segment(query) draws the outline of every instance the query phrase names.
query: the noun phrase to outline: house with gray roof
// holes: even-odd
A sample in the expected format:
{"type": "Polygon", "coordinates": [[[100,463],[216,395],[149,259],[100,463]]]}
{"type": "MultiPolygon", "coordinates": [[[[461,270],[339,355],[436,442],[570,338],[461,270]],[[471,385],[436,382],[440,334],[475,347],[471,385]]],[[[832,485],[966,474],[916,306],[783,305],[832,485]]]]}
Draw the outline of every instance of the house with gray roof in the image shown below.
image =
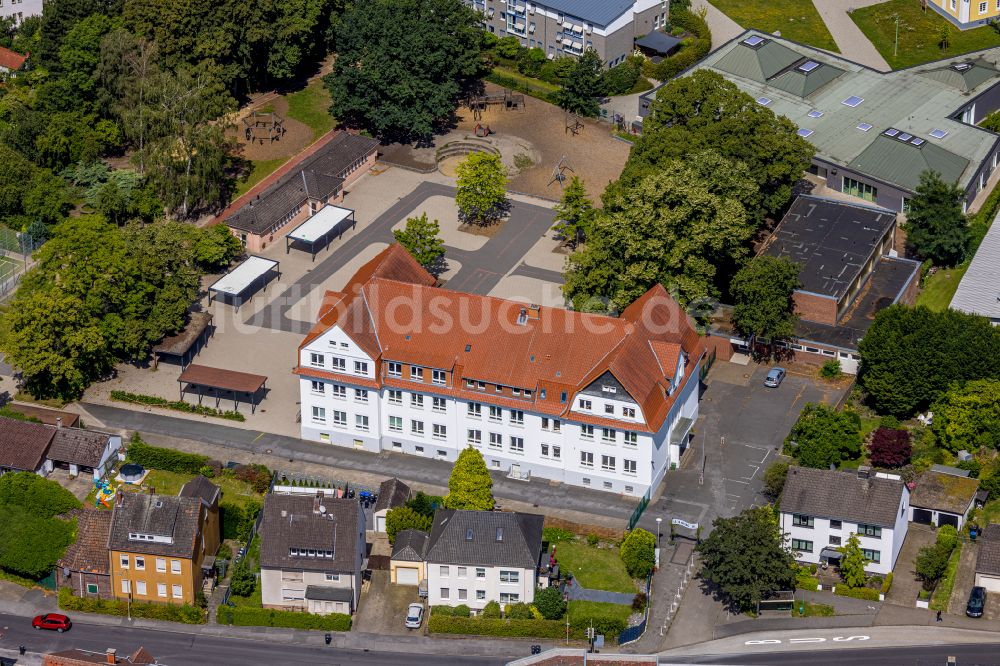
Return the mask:
{"type": "MultiPolygon", "coordinates": [[[[816,153],[809,170],[830,188],[905,214],[922,172],[933,169],[965,191],[964,204],[971,204],[997,166],[1000,136],[975,125],[1000,106],[1000,47],[890,72],[879,72],[842,57],[766,33],[750,29],[708,55],[682,75],[701,69],[718,73],[775,114],[786,117],[799,128],[797,133],[815,146],[816,153]]],[[[643,118],[649,114],[657,89],[640,96],[639,115],[643,118]]]]}
{"type": "Polygon", "coordinates": [[[16,472],[23,471],[34,472],[44,476],[52,469],[46,458],[50,446],[56,429],[35,423],[0,417],[0,474],[12,471],[16,472]]]}
{"type": "Polygon", "coordinates": [[[392,583],[403,585],[417,585],[425,579],[425,570],[424,559],[430,534],[426,532],[414,529],[405,529],[396,534],[390,559],[390,579],[392,583]]]}
{"type": "Polygon", "coordinates": [[[820,564],[837,563],[840,559],[839,548],[846,544],[852,534],[857,534],[863,552],[869,563],[865,569],[871,573],[886,574],[892,570],[906,535],[908,523],[909,491],[899,475],[875,472],[867,467],[861,467],[856,472],[818,469],[791,466],[780,501],[780,527],[787,535],[789,547],[799,562],[820,564]]]}
{"type": "Polygon", "coordinates": [[[533,601],[542,553],[543,516],[516,512],[475,511],[440,509],[435,514],[424,557],[425,562],[429,605],[466,605],[475,611],[481,610],[491,601],[507,604],[533,601]]]}
{"type": "Polygon", "coordinates": [[[1000,593],[1000,524],[991,524],[986,526],[979,541],[978,552],[975,570],[975,585],[983,587],[989,592],[1000,593]]]}
{"type": "Polygon", "coordinates": [[[333,613],[352,614],[357,608],[366,556],[365,521],[360,504],[356,499],[334,498],[320,493],[314,496],[287,494],[270,494],[265,497],[262,522],[259,531],[261,542],[260,553],[262,604],[266,608],[306,611],[322,615],[333,613]]]}
{"type": "Polygon", "coordinates": [[[1000,326],[1000,224],[993,224],[985,236],[963,277],[950,303],[950,307],[967,313],[980,315],[988,318],[994,326],[1000,326]]]}
{"type": "Polygon", "coordinates": [[[92,475],[94,481],[99,481],[114,465],[122,448],[122,436],[90,430],[57,427],[47,456],[53,467],[67,469],[71,475],[86,474],[92,475]]]}
{"type": "Polygon", "coordinates": [[[378,498],[373,509],[373,528],[375,532],[384,533],[386,530],[385,526],[387,511],[404,505],[409,500],[411,491],[409,486],[397,478],[393,477],[382,482],[379,489],[378,498]]]}

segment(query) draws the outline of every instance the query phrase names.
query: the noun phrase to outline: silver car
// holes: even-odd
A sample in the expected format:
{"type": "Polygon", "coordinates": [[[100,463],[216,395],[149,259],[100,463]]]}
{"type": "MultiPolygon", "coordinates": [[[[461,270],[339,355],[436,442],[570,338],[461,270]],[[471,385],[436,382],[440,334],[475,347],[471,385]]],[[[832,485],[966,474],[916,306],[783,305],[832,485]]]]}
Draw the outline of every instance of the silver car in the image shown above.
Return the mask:
{"type": "Polygon", "coordinates": [[[421,627],[424,610],[423,604],[413,603],[408,606],[406,619],[405,623],[405,627],[409,629],[417,629],[421,627]]]}
{"type": "Polygon", "coordinates": [[[777,388],[783,380],[786,374],[786,369],[779,367],[775,367],[769,371],[764,381],[764,386],[772,388],[777,388]]]}

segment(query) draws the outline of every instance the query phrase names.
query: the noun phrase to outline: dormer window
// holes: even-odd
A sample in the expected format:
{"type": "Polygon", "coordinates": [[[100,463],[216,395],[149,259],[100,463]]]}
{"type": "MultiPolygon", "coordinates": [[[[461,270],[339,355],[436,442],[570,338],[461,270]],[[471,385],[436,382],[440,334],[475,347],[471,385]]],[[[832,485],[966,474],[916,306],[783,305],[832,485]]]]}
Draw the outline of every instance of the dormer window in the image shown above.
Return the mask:
{"type": "Polygon", "coordinates": [[[617,388],[613,386],[607,385],[602,385],[602,392],[612,394],[616,394],[617,392],[617,388]]]}

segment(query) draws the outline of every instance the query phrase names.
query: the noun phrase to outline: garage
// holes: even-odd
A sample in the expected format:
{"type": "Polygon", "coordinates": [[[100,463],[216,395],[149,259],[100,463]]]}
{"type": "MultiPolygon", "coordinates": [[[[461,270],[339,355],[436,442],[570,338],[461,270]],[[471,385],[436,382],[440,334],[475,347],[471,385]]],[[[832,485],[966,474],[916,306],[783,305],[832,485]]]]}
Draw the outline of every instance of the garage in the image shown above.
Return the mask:
{"type": "Polygon", "coordinates": [[[396,568],[396,583],[400,585],[411,585],[416,586],[419,582],[419,570],[415,567],[403,567],[401,566],[396,568]]]}
{"type": "Polygon", "coordinates": [[[912,521],[916,523],[929,525],[932,524],[932,518],[933,514],[930,510],[917,508],[913,508],[913,516],[912,521]]]}
{"type": "Polygon", "coordinates": [[[1000,524],[989,524],[981,535],[976,563],[975,585],[984,587],[988,593],[1000,593],[1000,524]]]}
{"type": "Polygon", "coordinates": [[[386,517],[383,515],[376,515],[375,518],[375,531],[381,533],[385,533],[386,531],[385,525],[386,521],[386,517]]]}
{"type": "Polygon", "coordinates": [[[949,524],[957,529],[959,528],[959,516],[942,512],[938,514],[938,527],[942,527],[949,524]]]}
{"type": "Polygon", "coordinates": [[[424,577],[424,556],[429,536],[427,532],[411,529],[405,529],[396,534],[389,565],[391,576],[390,580],[398,585],[417,586],[424,577]]]}
{"type": "Polygon", "coordinates": [[[995,576],[977,573],[974,585],[984,587],[989,593],[1000,593],[1000,576],[995,576]]]}
{"type": "Polygon", "coordinates": [[[944,465],[934,464],[931,469],[918,476],[910,495],[910,517],[912,522],[932,525],[939,527],[950,525],[959,530],[963,529],[966,518],[974,507],[979,481],[970,477],[969,471],[944,465]]]}

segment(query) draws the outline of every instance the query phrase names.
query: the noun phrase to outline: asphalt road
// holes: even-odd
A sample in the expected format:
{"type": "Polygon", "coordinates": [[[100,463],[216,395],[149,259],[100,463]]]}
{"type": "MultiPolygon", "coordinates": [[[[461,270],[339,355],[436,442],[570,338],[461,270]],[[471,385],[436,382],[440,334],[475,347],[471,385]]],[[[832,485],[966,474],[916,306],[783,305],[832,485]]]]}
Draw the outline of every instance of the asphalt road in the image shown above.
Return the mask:
{"type": "Polygon", "coordinates": [[[116,648],[119,654],[130,654],[140,646],[144,646],[161,663],[170,666],[248,666],[256,664],[327,666],[439,666],[445,662],[450,666],[501,666],[508,659],[495,657],[470,657],[434,654],[379,652],[340,649],[323,646],[313,646],[189,634],[145,629],[76,623],[70,631],[63,634],[32,630],[28,618],[0,614],[0,646],[15,650],[23,644],[29,652],[43,653],[74,648],[103,652],[110,647],[116,648]]]}
{"type": "Polygon", "coordinates": [[[958,644],[957,645],[847,649],[826,650],[809,652],[798,651],[727,655],[662,659],[660,663],[703,664],[776,665],[843,666],[870,666],[874,664],[881,666],[947,666],[949,656],[956,657],[956,666],[1000,666],[1000,644],[958,644]]]}

